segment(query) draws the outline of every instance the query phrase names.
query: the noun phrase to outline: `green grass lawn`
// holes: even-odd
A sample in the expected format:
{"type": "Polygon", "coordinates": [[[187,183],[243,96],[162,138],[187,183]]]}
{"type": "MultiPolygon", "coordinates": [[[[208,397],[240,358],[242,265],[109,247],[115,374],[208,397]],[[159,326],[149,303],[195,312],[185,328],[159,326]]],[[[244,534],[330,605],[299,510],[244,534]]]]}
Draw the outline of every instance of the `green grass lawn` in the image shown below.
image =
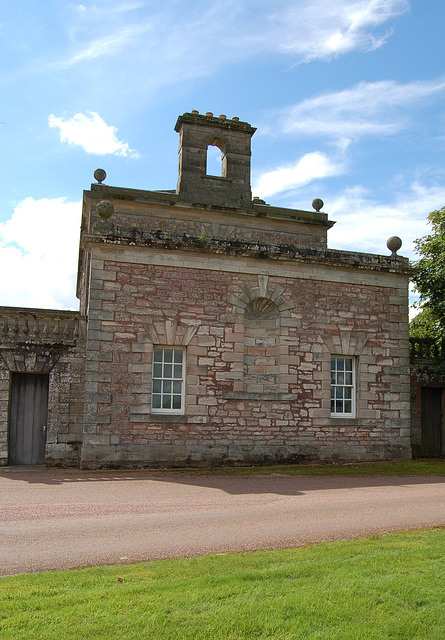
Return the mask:
{"type": "Polygon", "coordinates": [[[93,640],[97,639],[118,640],[233,640],[253,639],[284,640],[311,639],[334,640],[443,640],[445,633],[445,530],[440,528],[343,542],[324,544],[289,550],[159,561],[151,563],[24,575],[0,578],[0,639],[5,640],[93,640]]]}
{"type": "Polygon", "coordinates": [[[243,467],[207,468],[173,469],[165,470],[166,472],[187,473],[199,475],[235,475],[239,476],[281,474],[285,475],[318,476],[352,476],[383,475],[406,476],[429,476],[434,475],[445,476],[445,459],[438,458],[418,459],[410,461],[393,462],[341,463],[310,464],[261,466],[243,467]]]}

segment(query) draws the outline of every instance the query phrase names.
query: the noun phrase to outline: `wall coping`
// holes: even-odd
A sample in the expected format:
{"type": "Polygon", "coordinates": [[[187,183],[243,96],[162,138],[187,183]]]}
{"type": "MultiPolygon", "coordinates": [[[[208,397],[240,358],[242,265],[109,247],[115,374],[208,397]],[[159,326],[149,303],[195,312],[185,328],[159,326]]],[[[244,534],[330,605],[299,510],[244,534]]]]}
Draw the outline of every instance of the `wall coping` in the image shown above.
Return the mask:
{"type": "Polygon", "coordinates": [[[321,264],[325,266],[397,273],[409,276],[412,272],[408,258],[397,256],[386,256],[330,249],[321,250],[298,248],[293,245],[280,245],[213,238],[202,239],[194,236],[175,234],[159,231],[152,231],[136,229],[132,227],[124,227],[101,221],[93,226],[92,232],[83,236],[83,244],[121,245],[156,248],[168,251],[177,250],[206,254],[233,255],[240,257],[321,264]]]}
{"type": "Polygon", "coordinates": [[[17,307],[0,307],[0,347],[9,349],[18,346],[56,346],[67,347],[76,345],[81,333],[81,321],[83,317],[80,312],[65,310],[38,309],[17,307]]]}

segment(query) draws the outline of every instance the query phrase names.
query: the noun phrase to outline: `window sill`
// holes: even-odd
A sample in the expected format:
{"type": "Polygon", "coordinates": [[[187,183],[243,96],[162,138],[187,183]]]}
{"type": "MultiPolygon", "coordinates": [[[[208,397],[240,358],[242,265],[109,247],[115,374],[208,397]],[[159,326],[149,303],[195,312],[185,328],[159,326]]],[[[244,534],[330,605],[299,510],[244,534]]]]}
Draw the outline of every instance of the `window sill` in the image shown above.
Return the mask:
{"type": "Polygon", "coordinates": [[[156,413],[152,413],[148,415],[148,420],[146,421],[153,422],[167,422],[174,423],[183,422],[187,422],[187,416],[183,414],[170,414],[156,413]]]}

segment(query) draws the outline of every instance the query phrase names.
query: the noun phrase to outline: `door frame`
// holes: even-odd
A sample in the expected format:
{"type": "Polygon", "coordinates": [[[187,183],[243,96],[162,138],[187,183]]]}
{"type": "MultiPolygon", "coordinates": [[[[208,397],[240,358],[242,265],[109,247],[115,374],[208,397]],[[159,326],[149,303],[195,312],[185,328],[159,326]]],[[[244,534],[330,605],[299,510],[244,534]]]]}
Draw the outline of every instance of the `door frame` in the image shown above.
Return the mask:
{"type": "Polygon", "coordinates": [[[49,395],[49,373],[27,373],[11,372],[10,379],[8,432],[8,464],[28,465],[44,465],[46,452],[46,441],[49,395]]]}

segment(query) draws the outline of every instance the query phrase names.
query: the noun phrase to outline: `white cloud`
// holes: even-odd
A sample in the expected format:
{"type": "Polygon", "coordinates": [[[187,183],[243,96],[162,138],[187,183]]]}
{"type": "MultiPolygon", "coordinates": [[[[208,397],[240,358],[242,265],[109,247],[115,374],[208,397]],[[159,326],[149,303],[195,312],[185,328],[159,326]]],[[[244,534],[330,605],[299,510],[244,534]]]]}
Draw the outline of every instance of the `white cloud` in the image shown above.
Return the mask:
{"type": "Polygon", "coordinates": [[[318,152],[307,153],[292,166],[283,167],[264,173],[258,177],[254,184],[253,189],[255,193],[264,198],[274,195],[278,193],[303,186],[316,179],[337,175],[343,172],[343,166],[330,161],[325,154],[318,152]]]}
{"type": "Polygon", "coordinates": [[[150,91],[166,85],[213,73],[221,65],[280,54],[295,65],[317,59],[330,59],[353,51],[366,52],[382,46],[391,34],[385,26],[409,9],[409,0],[274,0],[225,0],[223,11],[220,4],[201,0],[190,1],[184,11],[184,0],[172,0],[162,3],[131,3],[109,1],[97,2],[86,10],[73,13],[65,47],[56,58],[52,55],[45,61],[38,60],[31,72],[60,71],[90,64],[89,76],[94,84],[99,77],[102,89],[110,81],[115,88],[118,75],[120,89],[115,99],[131,88],[133,92],[150,91]]]}
{"type": "Polygon", "coordinates": [[[431,231],[426,223],[429,212],[441,207],[445,201],[445,186],[428,187],[415,182],[390,204],[382,204],[377,202],[360,186],[348,189],[331,200],[327,200],[325,208],[331,219],[336,220],[336,224],[329,232],[329,246],[341,249],[376,253],[386,255],[390,253],[386,246],[386,240],[395,234],[404,241],[399,253],[412,259],[416,258],[413,241],[431,231]]]}
{"type": "Polygon", "coordinates": [[[375,34],[376,28],[407,11],[409,7],[409,0],[337,0],[333,2],[329,0],[314,0],[307,2],[285,3],[285,9],[274,18],[281,27],[281,47],[283,51],[295,54],[307,62],[314,59],[328,59],[354,50],[369,51],[381,47],[389,37],[390,31],[375,34]]]}
{"type": "Polygon", "coordinates": [[[0,269],[3,275],[0,282],[0,304],[6,306],[19,306],[49,308],[79,308],[75,294],[81,210],[81,202],[66,202],[65,198],[45,199],[35,200],[29,197],[17,204],[10,219],[0,225],[0,269]]]}
{"type": "MultiPolygon", "coordinates": [[[[69,61],[69,65],[74,65],[80,62],[96,59],[111,52],[115,53],[127,44],[135,35],[136,29],[126,29],[102,38],[95,39],[88,44],[86,48],[84,48],[72,57],[69,61]]],[[[147,30],[140,26],[138,30],[146,31],[147,30]]]]}
{"type": "Polygon", "coordinates": [[[356,140],[365,136],[383,136],[395,134],[408,124],[408,110],[422,101],[432,98],[445,91],[445,78],[441,78],[428,82],[416,82],[401,84],[394,81],[385,81],[369,83],[363,82],[349,89],[337,92],[326,93],[303,101],[298,104],[270,115],[270,118],[279,118],[279,131],[289,134],[325,137],[336,142],[340,148],[345,148],[351,140],[356,140]]]}
{"type": "Polygon", "coordinates": [[[50,127],[58,128],[60,131],[60,141],[65,141],[72,145],[82,146],[86,152],[99,155],[111,154],[125,157],[138,158],[139,156],[138,152],[130,148],[128,144],[117,139],[117,128],[111,125],[107,125],[97,113],[92,112],[87,116],[80,113],[75,115],[70,119],[57,118],[55,115],[51,114],[48,120],[50,127]]]}

